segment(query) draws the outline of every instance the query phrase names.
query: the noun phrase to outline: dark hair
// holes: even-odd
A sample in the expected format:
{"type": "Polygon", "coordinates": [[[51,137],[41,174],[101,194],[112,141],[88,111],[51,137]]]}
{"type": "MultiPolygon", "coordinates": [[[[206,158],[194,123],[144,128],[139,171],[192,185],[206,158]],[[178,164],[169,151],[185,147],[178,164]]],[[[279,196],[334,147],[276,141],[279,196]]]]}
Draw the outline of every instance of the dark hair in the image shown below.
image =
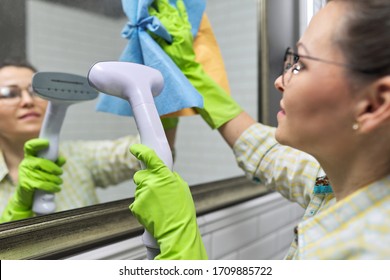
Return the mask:
{"type": "Polygon", "coordinates": [[[0,69],[2,69],[4,67],[11,66],[27,68],[33,71],[33,72],[37,72],[37,69],[30,63],[27,60],[23,59],[13,58],[11,59],[6,59],[0,62],[0,69]]]}
{"type": "Polygon", "coordinates": [[[341,50],[346,58],[346,63],[356,66],[356,69],[351,71],[348,74],[353,81],[369,82],[390,74],[390,0],[328,0],[328,2],[346,2],[350,8],[345,18],[341,20],[341,24],[334,42],[341,50]]]}

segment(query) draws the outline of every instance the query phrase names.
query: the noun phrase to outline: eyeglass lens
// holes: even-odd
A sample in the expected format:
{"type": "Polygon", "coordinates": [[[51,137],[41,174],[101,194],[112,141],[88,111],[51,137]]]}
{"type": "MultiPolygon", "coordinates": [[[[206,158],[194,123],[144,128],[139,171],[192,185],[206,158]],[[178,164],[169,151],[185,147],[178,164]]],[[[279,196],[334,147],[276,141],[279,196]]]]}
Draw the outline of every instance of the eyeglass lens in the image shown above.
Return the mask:
{"type": "Polygon", "coordinates": [[[290,69],[298,62],[299,58],[290,47],[286,50],[284,58],[284,62],[282,78],[283,85],[286,86],[286,85],[290,80],[292,75],[290,69]]]}
{"type": "MultiPolygon", "coordinates": [[[[7,86],[3,87],[0,87],[0,99],[8,99],[21,98],[22,96],[23,89],[17,86],[7,86]]],[[[33,90],[31,86],[27,87],[29,88],[26,88],[27,91],[31,97],[34,97],[36,95],[33,90]]]]}

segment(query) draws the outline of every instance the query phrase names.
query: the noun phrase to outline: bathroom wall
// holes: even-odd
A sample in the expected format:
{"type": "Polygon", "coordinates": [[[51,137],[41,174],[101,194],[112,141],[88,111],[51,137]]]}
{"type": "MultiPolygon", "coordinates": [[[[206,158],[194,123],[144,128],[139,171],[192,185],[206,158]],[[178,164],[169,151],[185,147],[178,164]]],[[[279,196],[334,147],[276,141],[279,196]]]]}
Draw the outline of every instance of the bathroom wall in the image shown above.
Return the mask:
{"type": "Polygon", "coordinates": [[[0,4],[0,32],[1,36],[0,53],[0,61],[12,57],[25,58],[26,54],[26,30],[25,17],[26,5],[24,0],[2,0],[0,4]]]}

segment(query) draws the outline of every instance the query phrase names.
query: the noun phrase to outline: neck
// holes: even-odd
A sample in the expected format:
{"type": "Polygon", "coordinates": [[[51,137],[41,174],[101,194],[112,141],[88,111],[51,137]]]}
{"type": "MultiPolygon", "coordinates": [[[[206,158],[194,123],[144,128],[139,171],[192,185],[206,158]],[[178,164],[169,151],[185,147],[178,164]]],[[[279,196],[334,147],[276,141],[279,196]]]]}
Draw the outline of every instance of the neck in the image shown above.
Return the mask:
{"type": "Polygon", "coordinates": [[[332,160],[319,160],[320,163],[327,175],[329,179],[337,201],[340,201],[358,190],[390,174],[390,163],[386,153],[383,152],[379,153],[366,152],[353,156],[337,157],[332,160]]]}

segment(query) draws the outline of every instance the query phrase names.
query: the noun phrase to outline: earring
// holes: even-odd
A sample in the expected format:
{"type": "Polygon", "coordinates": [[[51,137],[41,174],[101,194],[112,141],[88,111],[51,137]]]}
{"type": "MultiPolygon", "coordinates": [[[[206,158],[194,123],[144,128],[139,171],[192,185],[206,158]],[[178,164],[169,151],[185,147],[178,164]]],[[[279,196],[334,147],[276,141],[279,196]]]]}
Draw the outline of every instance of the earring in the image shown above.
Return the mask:
{"type": "Polygon", "coordinates": [[[357,130],[359,129],[359,125],[357,122],[353,124],[352,129],[356,131],[357,130]]]}

